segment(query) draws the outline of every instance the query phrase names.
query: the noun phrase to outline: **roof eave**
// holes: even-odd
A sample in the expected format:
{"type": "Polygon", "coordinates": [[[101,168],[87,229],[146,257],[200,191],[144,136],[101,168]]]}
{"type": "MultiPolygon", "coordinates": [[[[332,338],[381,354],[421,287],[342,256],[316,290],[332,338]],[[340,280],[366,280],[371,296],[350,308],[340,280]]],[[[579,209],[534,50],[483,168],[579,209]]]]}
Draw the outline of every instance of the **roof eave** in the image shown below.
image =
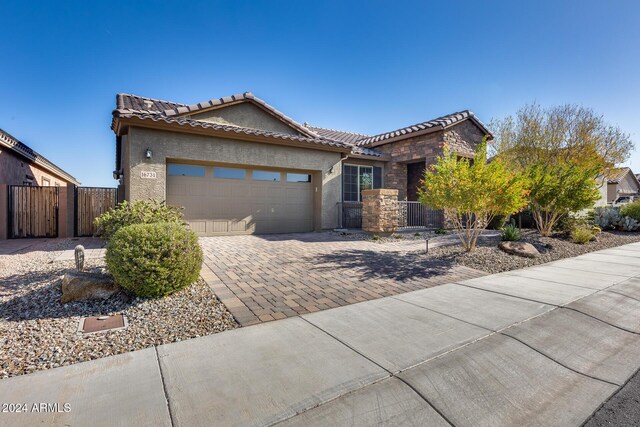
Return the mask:
{"type": "Polygon", "coordinates": [[[350,153],[350,147],[343,147],[319,144],[288,139],[283,139],[267,135],[255,135],[224,130],[191,126],[187,124],[173,123],[169,123],[162,121],[155,121],[138,117],[118,117],[114,119],[115,131],[118,136],[122,130],[130,126],[153,129],[169,130],[184,133],[214,136],[231,139],[253,142],[265,142],[275,145],[292,146],[315,150],[345,153],[350,153]]]}

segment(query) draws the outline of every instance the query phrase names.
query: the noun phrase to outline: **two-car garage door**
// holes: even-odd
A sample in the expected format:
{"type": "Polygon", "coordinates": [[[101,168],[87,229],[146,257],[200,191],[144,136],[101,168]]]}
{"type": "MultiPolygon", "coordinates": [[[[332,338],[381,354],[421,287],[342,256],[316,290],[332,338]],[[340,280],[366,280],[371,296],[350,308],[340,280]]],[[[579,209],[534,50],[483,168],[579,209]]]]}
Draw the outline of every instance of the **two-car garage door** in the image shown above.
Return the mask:
{"type": "Polygon", "coordinates": [[[306,232],[314,230],[314,195],[311,174],[284,170],[265,170],[253,168],[174,164],[168,164],[167,169],[167,204],[184,207],[185,218],[192,229],[201,235],[230,234],[306,232]]]}

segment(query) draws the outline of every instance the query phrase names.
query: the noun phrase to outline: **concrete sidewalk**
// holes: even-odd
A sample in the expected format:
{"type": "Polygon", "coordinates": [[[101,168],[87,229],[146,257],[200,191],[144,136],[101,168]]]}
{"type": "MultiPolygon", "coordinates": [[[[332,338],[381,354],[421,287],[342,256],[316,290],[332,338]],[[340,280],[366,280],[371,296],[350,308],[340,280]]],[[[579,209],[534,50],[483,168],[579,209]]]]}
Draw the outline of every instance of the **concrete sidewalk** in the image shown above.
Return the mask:
{"type": "Polygon", "coordinates": [[[0,402],[58,404],[60,412],[0,413],[1,425],[194,425],[342,425],[579,426],[640,367],[640,278],[640,242],[523,270],[483,277],[324,311],[0,381],[0,402]],[[69,412],[64,412],[63,404],[70,403],[69,412]]]}

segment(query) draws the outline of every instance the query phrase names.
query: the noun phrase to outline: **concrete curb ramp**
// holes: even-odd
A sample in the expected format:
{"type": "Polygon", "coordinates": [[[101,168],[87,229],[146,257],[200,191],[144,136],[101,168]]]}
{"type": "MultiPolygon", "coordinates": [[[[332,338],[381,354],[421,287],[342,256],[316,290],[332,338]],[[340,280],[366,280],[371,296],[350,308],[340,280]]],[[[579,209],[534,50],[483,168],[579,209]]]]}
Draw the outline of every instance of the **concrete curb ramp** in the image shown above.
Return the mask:
{"type": "Polygon", "coordinates": [[[0,414],[1,425],[65,424],[74,425],[204,425],[229,426],[296,425],[563,426],[580,425],[640,367],[640,278],[640,244],[632,244],[518,271],[479,278],[240,329],[149,349],[0,381],[1,402],[46,402],[71,403],[70,413],[0,414]]]}

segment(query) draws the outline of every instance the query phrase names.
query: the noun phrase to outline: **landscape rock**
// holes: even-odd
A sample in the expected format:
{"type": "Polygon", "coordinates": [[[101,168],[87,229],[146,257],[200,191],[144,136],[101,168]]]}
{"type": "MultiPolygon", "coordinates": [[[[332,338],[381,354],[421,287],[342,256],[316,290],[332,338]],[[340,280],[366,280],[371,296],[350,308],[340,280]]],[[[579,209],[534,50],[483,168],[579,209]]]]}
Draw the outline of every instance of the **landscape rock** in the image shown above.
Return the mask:
{"type": "Polygon", "coordinates": [[[520,242],[506,241],[504,242],[500,242],[498,246],[500,249],[509,254],[515,255],[528,258],[536,258],[540,256],[540,252],[531,244],[526,242],[520,242]]]}
{"type": "Polygon", "coordinates": [[[91,299],[107,299],[121,290],[115,283],[110,275],[95,273],[73,271],[65,272],[62,282],[62,294],[61,301],[64,305],[69,302],[91,299]]]}

